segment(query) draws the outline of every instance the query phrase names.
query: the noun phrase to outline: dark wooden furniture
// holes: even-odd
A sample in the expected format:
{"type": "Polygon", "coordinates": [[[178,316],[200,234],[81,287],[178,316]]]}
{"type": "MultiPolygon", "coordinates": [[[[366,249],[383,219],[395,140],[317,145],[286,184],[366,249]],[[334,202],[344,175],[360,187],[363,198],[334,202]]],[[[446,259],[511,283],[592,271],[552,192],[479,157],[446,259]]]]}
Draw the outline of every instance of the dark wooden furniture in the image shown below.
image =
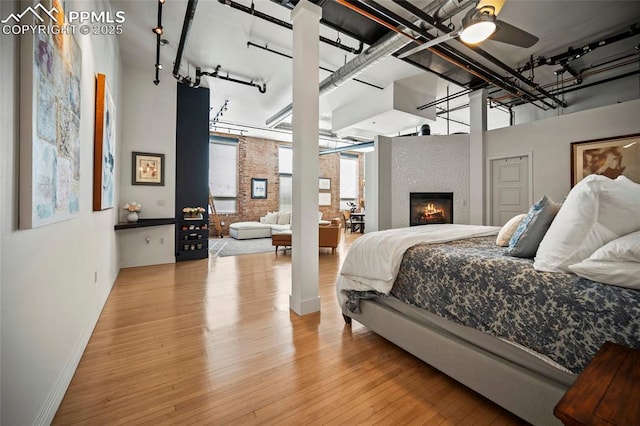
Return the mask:
{"type": "Polygon", "coordinates": [[[177,251],[177,259],[181,260],[200,259],[208,257],[208,247],[209,226],[207,219],[185,219],[176,221],[176,227],[177,239],[176,243],[177,251]]]}
{"type": "Polygon", "coordinates": [[[121,222],[115,225],[114,228],[115,230],[130,229],[146,227],[166,225],[170,225],[175,223],[175,218],[148,218],[146,219],[140,219],[136,222],[121,222]]]}
{"type": "Polygon", "coordinates": [[[566,425],[640,425],[640,350],[630,348],[607,341],[555,407],[554,414],[566,425]]]}
{"type": "Polygon", "coordinates": [[[352,233],[358,231],[361,233],[364,233],[365,221],[365,215],[364,213],[352,212],[351,215],[351,222],[350,224],[352,233]]]}

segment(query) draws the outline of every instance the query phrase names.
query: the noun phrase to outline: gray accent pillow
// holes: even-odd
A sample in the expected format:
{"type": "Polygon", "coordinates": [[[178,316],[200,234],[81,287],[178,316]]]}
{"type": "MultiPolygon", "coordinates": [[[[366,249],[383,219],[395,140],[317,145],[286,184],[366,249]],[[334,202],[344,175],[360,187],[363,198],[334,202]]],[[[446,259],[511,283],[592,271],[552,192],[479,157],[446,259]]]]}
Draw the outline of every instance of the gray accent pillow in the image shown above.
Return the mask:
{"type": "Polygon", "coordinates": [[[507,254],[515,257],[528,258],[534,258],[539,245],[559,210],[560,206],[552,201],[549,197],[545,195],[531,207],[525,218],[518,227],[510,240],[507,254]]]}

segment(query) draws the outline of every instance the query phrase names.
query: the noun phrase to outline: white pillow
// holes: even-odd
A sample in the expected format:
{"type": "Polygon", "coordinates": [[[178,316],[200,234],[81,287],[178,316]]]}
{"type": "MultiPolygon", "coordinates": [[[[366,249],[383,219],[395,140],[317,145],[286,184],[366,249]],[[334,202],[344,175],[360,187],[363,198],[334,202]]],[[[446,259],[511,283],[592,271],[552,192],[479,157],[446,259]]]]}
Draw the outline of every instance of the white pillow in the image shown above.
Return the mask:
{"type": "Polygon", "coordinates": [[[268,212],[265,217],[265,219],[264,223],[269,224],[277,224],[278,222],[278,212],[268,212]]]}
{"type": "Polygon", "coordinates": [[[528,214],[523,213],[513,217],[502,227],[497,236],[496,243],[499,246],[505,247],[509,245],[510,240],[513,234],[520,224],[528,214]]]}
{"type": "Polygon", "coordinates": [[[570,272],[569,266],[588,258],[595,250],[612,240],[640,229],[640,186],[623,176],[613,180],[601,175],[591,175],[586,177],[571,190],[561,208],[541,242],[535,257],[534,268],[539,271],[558,272],[570,272]]]}
{"type": "Polygon", "coordinates": [[[637,289],[640,289],[640,230],[609,242],[597,250],[587,259],[579,263],[569,266],[569,269],[578,275],[585,278],[602,283],[637,289]]]}
{"type": "Polygon", "coordinates": [[[289,225],[290,223],[291,216],[291,212],[280,212],[278,213],[278,217],[277,224],[280,225],[289,225]]]}

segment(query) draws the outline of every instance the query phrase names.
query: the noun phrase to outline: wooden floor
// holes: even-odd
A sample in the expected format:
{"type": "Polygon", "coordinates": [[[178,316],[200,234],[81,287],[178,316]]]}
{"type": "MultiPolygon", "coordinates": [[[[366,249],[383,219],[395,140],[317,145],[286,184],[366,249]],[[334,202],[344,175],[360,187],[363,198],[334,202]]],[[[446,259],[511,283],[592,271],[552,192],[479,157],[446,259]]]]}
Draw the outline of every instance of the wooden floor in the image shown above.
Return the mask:
{"type": "Polygon", "coordinates": [[[289,310],[290,278],[290,255],[263,253],[122,270],[116,282],[69,388],[54,420],[54,424],[221,424],[272,424],[285,425],[330,424],[461,424],[512,425],[524,422],[354,322],[351,326],[345,325],[336,302],[334,282],[348,247],[359,234],[348,234],[334,256],[326,248],[320,252],[320,281],[321,313],[300,317],[289,310]]]}

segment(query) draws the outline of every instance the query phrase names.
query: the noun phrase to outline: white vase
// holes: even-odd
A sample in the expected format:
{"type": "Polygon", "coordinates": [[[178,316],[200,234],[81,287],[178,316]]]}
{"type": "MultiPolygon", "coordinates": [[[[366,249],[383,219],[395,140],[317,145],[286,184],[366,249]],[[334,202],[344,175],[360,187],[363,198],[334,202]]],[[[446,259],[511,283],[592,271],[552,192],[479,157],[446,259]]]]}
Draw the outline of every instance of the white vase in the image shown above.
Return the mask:
{"type": "Polygon", "coordinates": [[[138,216],[137,212],[130,212],[129,214],[128,212],[127,218],[126,218],[128,222],[137,222],[138,220],[138,216]]]}

